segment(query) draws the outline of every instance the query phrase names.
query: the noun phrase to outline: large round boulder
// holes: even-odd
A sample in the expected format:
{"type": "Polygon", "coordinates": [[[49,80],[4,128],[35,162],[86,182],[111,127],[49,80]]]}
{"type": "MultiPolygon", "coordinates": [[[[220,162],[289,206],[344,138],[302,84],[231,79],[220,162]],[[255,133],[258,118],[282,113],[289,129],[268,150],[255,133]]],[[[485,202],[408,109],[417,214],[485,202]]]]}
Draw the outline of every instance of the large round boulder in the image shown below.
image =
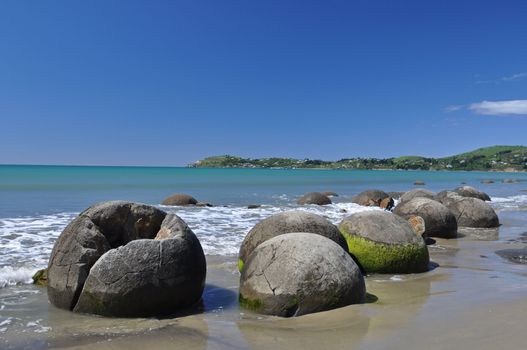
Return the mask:
{"type": "Polygon", "coordinates": [[[497,215],[493,208],[484,201],[476,198],[469,197],[453,198],[451,196],[448,200],[446,205],[452,212],[457,219],[458,226],[462,227],[479,228],[493,228],[499,226],[499,220],[497,215]]]}
{"type": "Polygon", "coordinates": [[[240,305],[259,313],[287,317],[296,316],[333,309],[351,304],[365,302],[365,283],[360,270],[349,254],[333,241],[320,235],[309,233],[289,233],[274,237],[259,245],[250,255],[240,277],[240,305]]]}
{"type": "Polygon", "coordinates": [[[297,204],[302,205],[312,204],[319,205],[325,205],[332,204],[332,202],[330,198],[322,193],[318,192],[311,192],[304,195],[297,200],[297,204]]]}
{"type": "Polygon", "coordinates": [[[453,192],[457,192],[460,196],[465,197],[469,197],[476,198],[480,199],[484,201],[491,201],[491,199],[489,195],[484,192],[480,191],[473,187],[469,186],[462,186],[453,190],[453,192]]]}
{"type": "Polygon", "coordinates": [[[198,201],[193,197],[187,194],[174,194],[164,199],[161,203],[162,205],[173,206],[180,206],[197,205],[198,201]]]}
{"type": "Polygon", "coordinates": [[[249,231],[240,247],[238,264],[241,271],[248,257],[257,246],[266,241],[279,235],[295,232],[304,232],[318,234],[328,238],[334,241],[346,251],[348,250],[346,241],[339,231],[338,228],[322,216],[307,212],[298,210],[299,211],[289,211],[275,214],[259,222],[249,231]]]}
{"type": "Polygon", "coordinates": [[[112,201],[98,204],[85,210],[66,227],[55,243],[48,265],[48,297],[51,303],[60,308],[81,312],[112,316],[151,316],[172,313],[182,308],[190,306],[200,300],[203,291],[206,271],[205,258],[200,244],[197,238],[184,221],[175,215],[166,213],[152,206],[122,201],[112,201]]]}
{"type": "Polygon", "coordinates": [[[389,210],[393,207],[394,203],[393,199],[385,192],[381,190],[371,189],[362,192],[352,198],[352,202],[364,206],[377,206],[389,210]]]}
{"type": "Polygon", "coordinates": [[[416,197],[409,201],[398,204],[394,210],[394,214],[401,216],[408,220],[414,216],[419,216],[425,221],[425,228],[423,236],[428,237],[453,238],[457,237],[457,220],[453,213],[445,206],[439,202],[428,198],[420,197],[416,197]]]}
{"type": "Polygon", "coordinates": [[[414,189],[403,194],[400,199],[401,202],[406,202],[411,200],[415,198],[426,198],[433,199],[435,195],[435,193],[431,191],[424,189],[414,189]]]}
{"type": "Polygon", "coordinates": [[[357,260],[365,272],[372,273],[408,273],[423,272],[428,270],[429,254],[424,240],[414,232],[410,225],[404,218],[386,211],[369,211],[356,213],[343,219],[339,226],[340,231],[348,242],[349,251],[357,260]]]}

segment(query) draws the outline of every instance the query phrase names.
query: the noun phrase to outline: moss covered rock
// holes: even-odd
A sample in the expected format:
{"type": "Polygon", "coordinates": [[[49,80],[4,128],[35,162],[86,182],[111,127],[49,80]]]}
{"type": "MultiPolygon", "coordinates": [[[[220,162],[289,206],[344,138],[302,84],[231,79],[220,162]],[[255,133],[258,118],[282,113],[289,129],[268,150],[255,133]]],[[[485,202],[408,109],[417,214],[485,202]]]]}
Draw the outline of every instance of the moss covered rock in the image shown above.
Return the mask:
{"type": "Polygon", "coordinates": [[[309,233],[289,233],[274,237],[259,245],[250,255],[241,274],[240,281],[240,295],[239,299],[241,306],[259,313],[287,317],[296,316],[333,309],[351,304],[365,302],[365,286],[364,279],[360,270],[349,254],[333,241],[320,235],[309,233]]]}
{"type": "Polygon", "coordinates": [[[340,231],[347,241],[350,253],[355,257],[363,269],[369,273],[408,273],[423,272],[428,270],[429,254],[424,240],[415,233],[407,221],[403,218],[388,212],[378,211],[369,211],[354,214],[343,219],[339,226],[340,231]]]}
{"type": "Polygon", "coordinates": [[[39,270],[32,276],[33,284],[40,286],[47,286],[48,282],[47,269],[43,269],[39,270]]]}

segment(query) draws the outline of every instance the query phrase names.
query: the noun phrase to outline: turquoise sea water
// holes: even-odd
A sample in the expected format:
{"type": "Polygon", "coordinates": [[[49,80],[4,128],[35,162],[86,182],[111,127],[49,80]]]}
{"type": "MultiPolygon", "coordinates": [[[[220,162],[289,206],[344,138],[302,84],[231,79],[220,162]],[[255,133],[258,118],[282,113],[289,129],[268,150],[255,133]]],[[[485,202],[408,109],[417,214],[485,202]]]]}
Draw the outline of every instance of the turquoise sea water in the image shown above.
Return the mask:
{"type": "Polygon", "coordinates": [[[413,185],[417,180],[426,182],[425,188],[436,191],[458,187],[462,182],[482,189],[492,197],[492,204],[496,210],[526,210],[527,202],[527,173],[392,171],[297,170],[275,169],[206,169],[182,168],[108,167],[46,166],[0,166],[0,288],[21,283],[29,283],[35,270],[46,266],[54,242],[65,226],[81,211],[95,203],[108,200],[127,200],[157,205],[166,197],[174,193],[189,193],[200,201],[213,203],[214,207],[172,207],[160,206],[163,210],[175,213],[184,219],[199,238],[206,255],[235,256],[243,239],[252,226],[266,217],[281,211],[296,209],[305,210],[324,216],[336,224],[346,216],[355,212],[376,209],[362,207],[351,202],[352,196],[366,189],[377,188],[387,191],[404,191],[417,187],[413,185]],[[298,206],[295,199],[310,191],[333,191],[339,194],[329,206],[298,206]],[[247,204],[262,204],[261,208],[253,210],[247,208],[247,204]],[[501,181],[510,178],[517,179],[516,183],[508,184],[501,181]],[[489,178],[495,183],[484,185],[479,182],[489,178]]]}
{"type": "Polygon", "coordinates": [[[106,200],[119,199],[137,201],[152,204],[157,204],[168,195],[179,192],[191,194],[200,201],[207,201],[217,205],[244,205],[252,203],[275,205],[284,204],[307,192],[314,191],[335,191],[345,198],[369,188],[378,188],[387,191],[405,191],[415,187],[412,182],[419,180],[427,182],[425,188],[435,191],[457,187],[462,182],[481,188],[493,196],[504,197],[516,194],[527,188],[527,173],[446,172],[409,171],[314,170],[268,169],[210,169],[146,167],[104,167],[56,166],[10,166],[2,165],[0,169],[0,218],[50,214],[65,212],[77,212],[94,203],[106,200]],[[524,180],[513,184],[502,184],[502,180],[509,178],[524,180]],[[484,179],[496,180],[494,184],[483,185],[479,182],[484,179]]]}

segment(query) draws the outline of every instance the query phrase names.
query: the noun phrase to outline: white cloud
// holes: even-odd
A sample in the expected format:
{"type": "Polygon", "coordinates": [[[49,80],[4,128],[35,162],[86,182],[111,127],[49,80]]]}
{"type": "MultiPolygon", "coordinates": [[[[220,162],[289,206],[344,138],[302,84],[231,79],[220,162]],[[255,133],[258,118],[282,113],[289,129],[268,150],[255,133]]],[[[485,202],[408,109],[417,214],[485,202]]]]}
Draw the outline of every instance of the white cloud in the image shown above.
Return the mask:
{"type": "Polygon", "coordinates": [[[476,103],[471,104],[468,109],[478,114],[487,115],[505,116],[510,115],[518,115],[527,116],[527,100],[509,100],[505,101],[484,101],[476,103]]]}
{"type": "Polygon", "coordinates": [[[448,112],[453,112],[458,111],[464,108],[464,106],[462,105],[450,105],[446,107],[445,106],[445,111],[448,112]]]}
{"type": "Polygon", "coordinates": [[[521,73],[514,74],[510,76],[502,77],[501,80],[504,81],[508,81],[506,82],[513,81],[517,81],[521,80],[525,78],[527,78],[527,73],[525,72],[521,73]]]}

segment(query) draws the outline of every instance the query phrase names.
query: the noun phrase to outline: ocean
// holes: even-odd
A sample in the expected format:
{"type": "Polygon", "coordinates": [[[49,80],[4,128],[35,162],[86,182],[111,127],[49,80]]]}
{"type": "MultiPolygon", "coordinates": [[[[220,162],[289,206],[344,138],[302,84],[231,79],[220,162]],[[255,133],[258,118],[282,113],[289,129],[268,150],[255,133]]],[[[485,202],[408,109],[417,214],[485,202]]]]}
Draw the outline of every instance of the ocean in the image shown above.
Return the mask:
{"type": "MultiPolygon", "coordinates": [[[[35,314],[19,311],[29,304],[45,300],[45,289],[30,286],[32,273],[46,266],[54,242],[65,226],[82,210],[98,202],[109,200],[129,200],[158,206],[164,210],[175,213],[184,219],[199,238],[209,261],[216,261],[220,264],[234,262],[240,245],[247,232],[259,221],[272,214],[291,209],[305,210],[323,215],[336,224],[346,216],[358,211],[379,209],[362,207],[351,203],[351,197],[364,190],[373,188],[387,191],[405,191],[415,188],[424,188],[434,191],[453,189],[465,183],[488,193],[492,199],[491,204],[501,217],[509,218],[510,223],[497,239],[504,242],[526,231],[527,195],[527,173],[392,171],[269,169],[218,169],[150,167],[50,166],[21,166],[1,165],[0,170],[0,339],[5,334],[7,345],[14,345],[9,335],[22,329],[36,339],[29,348],[45,348],[47,343],[38,341],[53,328],[47,321],[54,307],[48,306],[35,314]],[[295,199],[310,191],[333,191],[339,194],[329,206],[298,206],[295,199]],[[212,203],[214,207],[169,207],[158,205],[162,200],[173,193],[189,193],[199,201],[212,203]],[[247,209],[248,204],[259,204],[261,208],[247,209]],[[415,186],[414,181],[425,181],[425,186],[415,186]],[[504,179],[516,179],[515,183],[504,183],[504,179]],[[492,184],[482,184],[481,180],[494,180],[492,184]]],[[[210,310],[224,309],[224,304],[210,310]]],[[[233,268],[229,273],[237,275],[233,268]]]]}

